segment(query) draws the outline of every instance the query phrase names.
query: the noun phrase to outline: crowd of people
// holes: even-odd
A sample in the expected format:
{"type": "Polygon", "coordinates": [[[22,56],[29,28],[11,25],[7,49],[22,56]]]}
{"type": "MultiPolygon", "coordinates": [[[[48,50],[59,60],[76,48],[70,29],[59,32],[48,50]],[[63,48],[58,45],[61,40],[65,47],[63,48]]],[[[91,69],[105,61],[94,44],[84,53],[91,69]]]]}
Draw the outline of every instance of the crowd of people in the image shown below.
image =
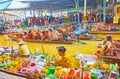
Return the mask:
{"type": "Polygon", "coordinates": [[[10,32],[5,32],[7,33],[9,37],[13,37],[17,38],[26,39],[41,40],[48,41],[62,41],[60,40],[72,41],[72,39],[70,33],[65,30],[67,29],[62,29],[64,30],[60,29],[62,30],[56,28],[55,26],[54,28],[50,29],[51,28],[42,29],[44,30],[40,29],[36,29],[32,30],[31,29],[29,30],[25,30],[18,32],[12,32],[14,31],[10,32]]]}
{"type": "Polygon", "coordinates": [[[9,37],[15,37],[24,39],[28,39],[41,40],[53,41],[51,40],[55,41],[53,40],[60,40],[71,41],[75,40],[72,38],[75,36],[83,35],[83,34],[88,32],[89,28],[88,23],[86,22],[84,23],[83,23],[80,25],[72,24],[74,25],[70,24],[72,25],[67,25],[67,24],[60,26],[62,27],[56,27],[58,26],[54,27],[51,28],[47,27],[43,29],[32,29],[26,30],[16,31],[12,30],[8,30],[4,33],[7,33],[9,37]]]}

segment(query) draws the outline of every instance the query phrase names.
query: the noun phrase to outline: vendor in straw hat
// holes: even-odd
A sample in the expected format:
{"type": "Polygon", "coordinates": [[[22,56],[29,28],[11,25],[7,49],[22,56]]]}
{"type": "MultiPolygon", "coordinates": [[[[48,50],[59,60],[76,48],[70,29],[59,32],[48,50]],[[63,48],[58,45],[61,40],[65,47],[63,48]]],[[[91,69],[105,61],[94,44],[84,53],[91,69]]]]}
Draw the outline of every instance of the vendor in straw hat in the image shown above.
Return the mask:
{"type": "Polygon", "coordinates": [[[25,43],[22,39],[18,39],[17,42],[17,43],[19,46],[19,48],[18,48],[20,56],[22,56],[29,57],[30,53],[29,49],[25,43]]]}

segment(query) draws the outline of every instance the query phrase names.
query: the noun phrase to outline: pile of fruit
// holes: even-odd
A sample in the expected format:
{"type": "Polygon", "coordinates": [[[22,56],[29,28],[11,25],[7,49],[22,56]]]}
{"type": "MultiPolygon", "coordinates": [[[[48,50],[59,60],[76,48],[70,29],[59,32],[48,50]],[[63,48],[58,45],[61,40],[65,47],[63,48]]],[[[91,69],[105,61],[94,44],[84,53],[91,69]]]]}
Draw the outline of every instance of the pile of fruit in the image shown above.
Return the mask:
{"type": "Polygon", "coordinates": [[[84,70],[88,71],[92,69],[98,69],[104,71],[110,72],[113,71],[117,71],[118,69],[118,64],[117,63],[115,64],[108,64],[104,63],[101,61],[97,61],[93,64],[87,65],[88,66],[84,67],[84,70]]]}
{"type": "Polygon", "coordinates": [[[0,64],[1,62],[0,67],[2,69],[6,69],[10,71],[16,71],[21,67],[22,63],[22,59],[18,57],[14,58],[7,55],[3,55],[1,56],[0,57],[0,64]]]}
{"type": "Polygon", "coordinates": [[[0,69],[4,69],[11,72],[25,74],[35,76],[40,76],[40,71],[41,71],[40,67],[43,67],[41,66],[39,67],[39,64],[32,59],[30,58],[25,59],[20,57],[16,57],[7,55],[1,55],[0,58],[0,69]]]}
{"type": "MultiPolygon", "coordinates": [[[[81,71],[78,69],[75,70],[74,68],[64,68],[60,67],[50,66],[47,71],[46,77],[52,79],[50,78],[55,79],[73,79],[73,77],[77,77],[75,78],[79,79],[81,78],[81,71]]],[[[42,72],[42,71],[41,70],[41,72],[42,72]]]]}
{"type": "Polygon", "coordinates": [[[46,78],[52,79],[98,79],[98,74],[93,72],[87,71],[83,71],[82,73],[81,69],[67,68],[57,67],[51,66],[48,70],[48,72],[46,76],[46,78]],[[83,77],[84,78],[82,78],[82,77],[83,77]]]}

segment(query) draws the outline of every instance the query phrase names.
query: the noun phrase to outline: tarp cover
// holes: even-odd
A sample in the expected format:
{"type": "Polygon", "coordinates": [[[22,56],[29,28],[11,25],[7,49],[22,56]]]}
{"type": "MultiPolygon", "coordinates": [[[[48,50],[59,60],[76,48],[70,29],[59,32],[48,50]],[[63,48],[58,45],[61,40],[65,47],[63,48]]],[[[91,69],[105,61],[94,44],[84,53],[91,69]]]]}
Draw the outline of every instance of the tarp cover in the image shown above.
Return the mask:
{"type": "Polygon", "coordinates": [[[4,10],[5,9],[10,5],[12,1],[10,0],[8,1],[0,1],[0,10],[4,10]]]}

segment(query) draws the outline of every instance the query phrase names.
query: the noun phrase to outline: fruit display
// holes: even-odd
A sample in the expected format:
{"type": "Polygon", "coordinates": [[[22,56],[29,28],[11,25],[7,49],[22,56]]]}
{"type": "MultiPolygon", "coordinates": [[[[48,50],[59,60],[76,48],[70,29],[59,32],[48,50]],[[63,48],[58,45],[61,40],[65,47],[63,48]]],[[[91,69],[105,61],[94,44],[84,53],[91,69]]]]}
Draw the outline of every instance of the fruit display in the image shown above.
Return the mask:
{"type": "Polygon", "coordinates": [[[25,58],[11,56],[7,55],[1,55],[0,58],[0,69],[3,69],[8,71],[9,72],[17,73],[26,74],[33,75],[37,77],[40,76],[41,69],[43,68],[42,64],[38,64],[43,61],[43,60],[35,62],[35,60],[31,58],[23,59],[25,58]]]}
{"type": "Polygon", "coordinates": [[[90,64],[85,67],[84,68],[85,71],[88,71],[92,69],[98,69],[102,71],[108,71],[106,72],[117,71],[118,69],[118,64],[117,63],[113,64],[109,64],[103,63],[103,62],[99,60],[100,61],[96,61],[94,64],[90,64]]]}
{"type": "Polygon", "coordinates": [[[20,67],[22,64],[22,59],[18,57],[17,57],[13,60],[11,59],[13,58],[7,55],[3,55],[1,56],[0,57],[0,61],[1,65],[0,63],[0,68],[9,70],[10,71],[17,71],[20,67]]]}
{"type": "Polygon", "coordinates": [[[83,79],[96,79],[101,78],[101,72],[105,72],[107,71],[109,73],[114,72],[112,71],[116,72],[118,68],[118,64],[108,64],[104,63],[101,61],[100,60],[95,62],[94,64],[89,64],[84,66],[83,70],[80,69],[82,68],[76,68],[78,69],[72,68],[63,68],[60,66],[55,67],[55,66],[50,63],[54,61],[50,59],[48,54],[40,54],[35,57],[33,58],[25,58],[25,59],[20,57],[16,57],[7,55],[1,55],[0,58],[0,69],[2,69],[6,70],[10,72],[24,74],[28,76],[29,75],[36,77],[44,76],[44,78],[57,79],[71,79],[76,78],[74,79],[79,79],[83,77],[83,79]]]}

